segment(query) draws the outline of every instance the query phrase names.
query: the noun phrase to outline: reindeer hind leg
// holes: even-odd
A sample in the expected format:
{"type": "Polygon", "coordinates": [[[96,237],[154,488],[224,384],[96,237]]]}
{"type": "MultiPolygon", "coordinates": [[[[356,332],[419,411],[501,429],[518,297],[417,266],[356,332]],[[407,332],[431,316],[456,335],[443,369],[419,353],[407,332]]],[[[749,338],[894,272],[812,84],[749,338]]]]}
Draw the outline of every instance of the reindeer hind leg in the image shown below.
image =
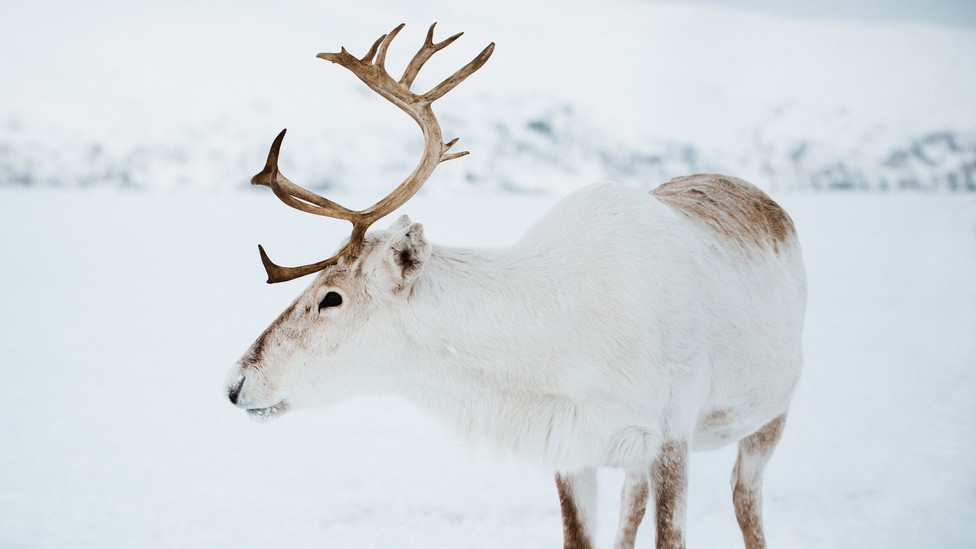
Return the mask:
{"type": "Polygon", "coordinates": [[[733,500],[736,515],[747,549],[765,549],[766,545],[762,522],[762,496],[761,492],[764,469],[780,438],[785,421],[785,413],[775,418],[753,434],[740,441],[737,460],[732,475],[733,500]]]}

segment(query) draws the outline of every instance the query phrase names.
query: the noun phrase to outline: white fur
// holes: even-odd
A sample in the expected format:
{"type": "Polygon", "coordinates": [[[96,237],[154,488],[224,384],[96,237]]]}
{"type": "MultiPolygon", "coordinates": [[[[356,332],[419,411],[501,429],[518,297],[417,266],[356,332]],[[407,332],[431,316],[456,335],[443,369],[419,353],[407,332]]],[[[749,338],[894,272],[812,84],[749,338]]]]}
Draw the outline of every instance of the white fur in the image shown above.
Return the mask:
{"type": "Polygon", "coordinates": [[[733,242],[648,195],[616,184],[590,186],[564,199],[534,225],[516,246],[508,249],[480,250],[430,246],[418,226],[403,218],[389,230],[370,233],[365,256],[350,265],[341,263],[324,271],[297,300],[291,314],[269,330],[260,356],[237,365],[231,375],[231,386],[244,374],[238,406],[261,409],[283,401],[291,408],[333,402],[359,393],[399,393],[453,423],[463,434],[562,470],[595,465],[645,470],[664,440],[685,440],[692,449],[708,449],[739,440],[786,411],[801,368],[800,344],[806,285],[799,247],[793,236],[775,252],[746,253],[733,242]],[[319,313],[317,305],[328,290],[343,294],[344,304],[319,313]],[[413,253],[413,271],[404,273],[394,255],[406,249],[413,253]]]}

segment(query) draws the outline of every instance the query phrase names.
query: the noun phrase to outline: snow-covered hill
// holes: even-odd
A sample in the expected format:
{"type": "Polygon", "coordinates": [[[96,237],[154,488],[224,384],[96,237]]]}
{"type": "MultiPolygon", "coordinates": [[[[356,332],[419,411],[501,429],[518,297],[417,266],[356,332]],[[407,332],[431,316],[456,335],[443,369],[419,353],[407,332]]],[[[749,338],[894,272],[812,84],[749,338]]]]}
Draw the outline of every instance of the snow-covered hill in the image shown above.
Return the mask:
{"type": "Polygon", "coordinates": [[[409,24],[394,45],[389,65],[400,68],[413,53],[431,21],[439,20],[438,37],[464,29],[466,36],[436,57],[417,83],[430,87],[494,40],[498,46],[488,65],[437,105],[446,135],[459,136],[472,156],[441,167],[430,189],[514,190],[564,192],[595,180],[614,179],[649,188],[672,176],[697,171],[721,171],[745,177],[767,188],[976,190],[976,32],[939,26],[783,18],[730,8],[621,0],[597,3],[504,1],[480,5],[435,0],[407,11],[390,2],[330,3],[302,0],[283,3],[229,2],[120,3],[103,0],[80,4],[11,0],[0,20],[0,55],[5,79],[0,89],[0,185],[239,189],[261,165],[268,144],[282,126],[290,129],[282,168],[294,179],[315,188],[387,188],[411,169],[420,147],[419,132],[404,115],[374,96],[344,70],[313,57],[344,45],[356,54],[400,21],[409,24]]]}

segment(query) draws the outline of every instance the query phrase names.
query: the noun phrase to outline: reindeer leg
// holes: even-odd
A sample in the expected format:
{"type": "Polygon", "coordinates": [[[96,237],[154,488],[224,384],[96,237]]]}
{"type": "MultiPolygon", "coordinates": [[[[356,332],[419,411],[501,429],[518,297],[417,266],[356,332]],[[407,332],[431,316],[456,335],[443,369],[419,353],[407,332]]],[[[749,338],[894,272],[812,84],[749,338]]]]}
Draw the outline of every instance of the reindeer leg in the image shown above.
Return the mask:
{"type": "Polygon", "coordinates": [[[649,495],[649,485],[647,474],[641,471],[628,471],[621,493],[620,519],[614,549],[633,549],[638,528],[644,516],[649,495]]]}
{"type": "Polygon", "coordinates": [[[564,549],[593,549],[593,536],[596,526],[596,469],[591,467],[586,467],[578,471],[557,473],[555,477],[559,496],[564,536],[564,549]]]}
{"type": "Polygon", "coordinates": [[[762,525],[762,496],[761,491],[764,468],[781,436],[785,420],[785,414],[777,417],[756,432],[740,441],[737,461],[732,473],[733,498],[736,515],[747,549],[765,549],[766,545],[762,525]]]}
{"type": "Polygon", "coordinates": [[[684,549],[684,533],[687,496],[687,474],[688,444],[684,441],[669,441],[662,444],[658,455],[650,465],[650,478],[655,500],[656,526],[656,548],[661,549],[684,549]]]}

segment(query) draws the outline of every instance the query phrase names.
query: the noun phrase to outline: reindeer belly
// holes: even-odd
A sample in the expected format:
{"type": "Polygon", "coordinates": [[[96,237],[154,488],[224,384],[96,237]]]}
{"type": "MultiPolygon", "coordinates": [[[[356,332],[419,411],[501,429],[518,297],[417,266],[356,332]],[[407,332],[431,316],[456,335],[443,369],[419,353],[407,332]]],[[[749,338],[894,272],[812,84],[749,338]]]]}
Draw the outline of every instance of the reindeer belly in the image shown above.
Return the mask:
{"type": "Polygon", "coordinates": [[[789,401],[789,397],[761,405],[746,405],[711,408],[699,415],[691,445],[691,449],[695,451],[702,451],[713,450],[731,443],[736,442],[755,432],[775,417],[785,412],[789,401]]]}

